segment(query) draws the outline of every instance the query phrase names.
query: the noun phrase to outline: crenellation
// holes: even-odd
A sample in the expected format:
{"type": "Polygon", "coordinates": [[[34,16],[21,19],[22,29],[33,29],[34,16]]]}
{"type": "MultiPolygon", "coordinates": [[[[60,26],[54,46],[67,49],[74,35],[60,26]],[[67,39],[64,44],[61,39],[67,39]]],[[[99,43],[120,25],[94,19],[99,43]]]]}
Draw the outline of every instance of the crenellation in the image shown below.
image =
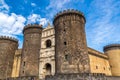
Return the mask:
{"type": "MultiPolygon", "coordinates": [[[[69,10],[65,10],[61,11],[55,15],[54,20],[60,16],[63,16],[64,13],[64,15],[69,14],[75,14],[79,15],[83,17],[86,23],[86,21],[83,13],[77,10],[71,9],[67,9],[69,10]]],[[[64,19],[65,19],[65,18],[64,17],[64,19]]],[[[54,21],[53,22],[54,24],[54,21]]]]}
{"type": "Polygon", "coordinates": [[[23,34],[26,29],[35,28],[41,28],[42,30],[42,25],[36,24],[29,24],[25,26],[23,30],[23,34]]]}
{"type": "Polygon", "coordinates": [[[4,40],[8,40],[16,42],[18,42],[18,39],[14,38],[15,37],[5,36],[0,36],[1,41],[3,39],[4,40]]]}

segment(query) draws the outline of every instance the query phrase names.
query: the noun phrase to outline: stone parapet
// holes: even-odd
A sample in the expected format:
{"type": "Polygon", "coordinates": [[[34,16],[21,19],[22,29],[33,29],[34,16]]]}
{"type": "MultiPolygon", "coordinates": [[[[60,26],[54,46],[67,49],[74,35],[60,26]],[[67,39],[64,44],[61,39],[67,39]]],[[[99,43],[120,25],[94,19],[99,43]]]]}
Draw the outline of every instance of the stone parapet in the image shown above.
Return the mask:
{"type": "Polygon", "coordinates": [[[25,26],[23,30],[23,33],[26,31],[24,30],[31,29],[35,28],[42,29],[42,25],[36,24],[29,24],[25,26]]]}
{"type": "Polygon", "coordinates": [[[54,17],[54,21],[53,22],[54,24],[55,20],[61,16],[65,15],[68,14],[66,15],[71,14],[75,14],[79,15],[83,17],[86,23],[86,20],[83,13],[77,10],[73,9],[67,9],[69,10],[65,10],[58,12],[54,17]]]}
{"type": "Polygon", "coordinates": [[[104,52],[109,50],[116,49],[120,49],[120,44],[110,44],[106,46],[105,45],[103,49],[104,51],[104,52]]]}
{"type": "Polygon", "coordinates": [[[11,41],[18,42],[18,40],[16,38],[7,36],[0,36],[0,40],[10,40],[11,41]]]}

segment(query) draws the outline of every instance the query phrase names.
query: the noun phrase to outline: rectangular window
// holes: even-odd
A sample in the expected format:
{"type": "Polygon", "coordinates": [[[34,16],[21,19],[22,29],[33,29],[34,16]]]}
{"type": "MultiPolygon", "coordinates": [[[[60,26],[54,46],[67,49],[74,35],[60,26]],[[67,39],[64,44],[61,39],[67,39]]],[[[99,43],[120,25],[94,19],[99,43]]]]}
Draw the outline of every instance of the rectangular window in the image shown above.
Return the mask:
{"type": "Polygon", "coordinates": [[[96,66],[96,69],[98,69],[98,66],[96,66]]]}
{"type": "Polygon", "coordinates": [[[24,61],[23,66],[25,66],[25,62],[24,61]]]}
{"type": "Polygon", "coordinates": [[[65,56],[65,60],[67,60],[67,62],[69,58],[67,54],[65,56]]]}
{"type": "Polygon", "coordinates": [[[105,71],[105,66],[104,69],[105,71]]]}
{"type": "Polygon", "coordinates": [[[23,73],[24,75],[24,70],[23,73]]]}

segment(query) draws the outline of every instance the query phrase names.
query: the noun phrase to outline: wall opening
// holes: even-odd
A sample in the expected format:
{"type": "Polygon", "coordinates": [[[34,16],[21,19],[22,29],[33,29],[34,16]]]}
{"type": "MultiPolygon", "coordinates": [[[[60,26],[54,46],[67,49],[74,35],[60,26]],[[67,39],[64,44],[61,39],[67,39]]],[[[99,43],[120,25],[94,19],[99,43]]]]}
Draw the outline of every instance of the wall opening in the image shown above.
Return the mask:
{"type": "Polygon", "coordinates": [[[96,66],[96,69],[98,69],[98,66],[96,66]]]}
{"type": "Polygon", "coordinates": [[[50,48],[52,43],[51,40],[47,40],[46,43],[46,48],[50,48]]]}
{"type": "Polygon", "coordinates": [[[65,43],[64,41],[64,45],[67,45],[66,41],[65,43]]]}
{"type": "Polygon", "coordinates": [[[24,75],[24,70],[23,73],[24,75]]]}
{"type": "Polygon", "coordinates": [[[67,62],[69,58],[67,54],[65,55],[65,59],[67,62]]]}
{"type": "Polygon", "coordinates": [[[64,31],[65,32],[66,32],[65,28],[64,31]]]}
{"type": "Polygon", "coordinates": [[[51,75],[51,64],[47,63],[45,66],[45,75],[51,75]]]}
{"type": "Polygon", "coordinates": [[[25,66],[25,62],[24,61],[23,66],[25,66]]]}

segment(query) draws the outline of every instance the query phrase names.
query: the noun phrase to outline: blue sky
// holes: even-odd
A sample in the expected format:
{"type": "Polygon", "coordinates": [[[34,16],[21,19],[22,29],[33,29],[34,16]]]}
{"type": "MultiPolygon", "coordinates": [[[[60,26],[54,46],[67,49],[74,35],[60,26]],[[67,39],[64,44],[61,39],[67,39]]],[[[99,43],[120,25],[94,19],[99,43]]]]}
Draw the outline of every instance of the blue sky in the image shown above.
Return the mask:
{"type": "Polygon", "coordinates": [[[84,13],[84,14],[86,18],[86,29],[87,45],[90,47],[102,52],[103,50],[103,46],[114,43],[120,43],[120,0],[0,0],[0,35],[2,35],[11,36],[16,38],[19,39],[19,47],[22,47],[23,37],[22,31],[24,26],[29,23],[37,23],[42,24],[45,28],[48,22],[50,22],[52,25],[53,18],[57,12],[67,9],[76,9],[84,13]]]}

